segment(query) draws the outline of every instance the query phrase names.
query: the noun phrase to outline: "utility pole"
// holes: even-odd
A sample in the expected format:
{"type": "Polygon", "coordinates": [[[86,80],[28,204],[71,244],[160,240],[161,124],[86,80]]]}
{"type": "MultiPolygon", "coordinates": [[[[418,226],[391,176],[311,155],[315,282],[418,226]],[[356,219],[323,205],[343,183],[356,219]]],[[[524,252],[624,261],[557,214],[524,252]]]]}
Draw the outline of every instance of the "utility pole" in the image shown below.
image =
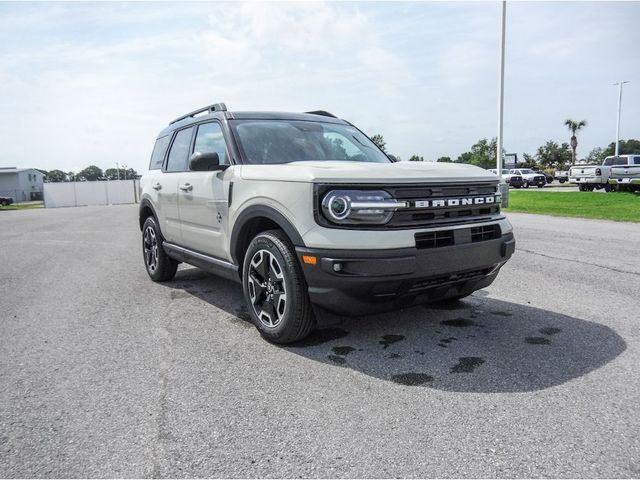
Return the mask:
{"type": "Polygon", "coordinates": [[[124,180],[128,179],[126,178],[127,176],[127,166],[125,165],[123,165],[124,171],[124,180]]]}
{"type": "Polygon", "coordinates": [[[617,116],[616,133],[615,154],[616,158],[619,154],[619,135],[620,127],[621,109],[622,89],[622,85],[630,81],[622,81],[622,80],[614,84],[619,86],[617,116]]]}
{"type": "Polygon", "coordinates": [[[499,84],[498,122],[498,125],[496,162],[497,173],[503,184],[502,176],[503,158],[502,159],[503,141],[503,121],[504,99],[504,78],[505,56],[505,36],[506,14],[506,0],[502,0],[502,7],[501,39],[500,50],[500,61],[499,84]]]}
{"type": "Polygon", "coordinates": [[[116,161],[117,173],[117,179],[120,180],[120,171],[119,173],[120,167],[119,169],[119,165],[116,161]]]}

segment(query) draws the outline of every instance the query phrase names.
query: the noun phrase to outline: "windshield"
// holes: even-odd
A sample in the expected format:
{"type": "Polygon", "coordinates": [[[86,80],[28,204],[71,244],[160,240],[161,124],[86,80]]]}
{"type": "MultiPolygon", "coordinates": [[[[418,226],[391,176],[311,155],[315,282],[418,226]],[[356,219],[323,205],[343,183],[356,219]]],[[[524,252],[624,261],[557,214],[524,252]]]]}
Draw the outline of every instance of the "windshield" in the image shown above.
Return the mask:
{"type": "Polygon", "coordinates": [[[254,164],[279,164],[297,161],[349,161],[391,163],[383,152],[356,128],[348,125],[310,121],[288,120],[234,120],[229,122],[247,163],[254,164]]]}
{"type": "Polygon", "coordinates": [[[519,171],[523,174],[531,174],[536,173],[533,170],[529,169],[522,169],[519,171]]]}
{"type": "Polygon", "coordinates": [[[607,166],[616,165],[627,165],[628,163],[627,157],[607,157],[605,160],[603,165],[607,166]]]}

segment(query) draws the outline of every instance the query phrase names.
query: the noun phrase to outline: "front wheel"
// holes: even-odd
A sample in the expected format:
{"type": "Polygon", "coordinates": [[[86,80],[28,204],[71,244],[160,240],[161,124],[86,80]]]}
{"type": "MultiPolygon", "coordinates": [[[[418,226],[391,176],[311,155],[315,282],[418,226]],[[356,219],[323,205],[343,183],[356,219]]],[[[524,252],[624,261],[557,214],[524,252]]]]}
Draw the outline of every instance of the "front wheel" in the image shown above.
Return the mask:
{"type": "Polygon", "coordinates": [[[528,181],[525,181],[522,186],[526,189],[529,188],[529,184],[528,181]]]}
{"type": "Polygon", "coordinates": [[[283,344],[295,342],[309,335],[315,326],[315,319],[308,295],[306,282],[290,241],[281,230],[270,230],[258,234],[250,243],[243,262],[243,287],[245,299],[252,321],[262,336],[271,342],[283,344]]]}
{"type": "Polygon", "coordinates": [[[148,275],[155,282],[169,281],[174,277],[178,266],[178,262],[167,255],[162,246],[162,237],[154,217],[150,216],[144,221],[142,240],[143,257],[148,275]]]}

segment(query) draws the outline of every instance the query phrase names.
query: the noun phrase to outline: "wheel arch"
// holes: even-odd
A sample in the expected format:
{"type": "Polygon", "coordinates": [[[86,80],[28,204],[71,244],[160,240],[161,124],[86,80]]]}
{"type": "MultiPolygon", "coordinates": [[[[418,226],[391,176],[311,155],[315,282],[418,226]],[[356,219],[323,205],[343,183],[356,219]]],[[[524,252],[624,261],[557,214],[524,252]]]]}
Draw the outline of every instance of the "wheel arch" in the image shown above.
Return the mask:
{"type": "Polygon", "coordinates": [[[158,220],[158,216],[152,204],[148,199],[145,198],[141,200],[139,208],[139,225],[141,232],[144,225],[144,223],[149,216],[153,216],[156,220],[157,226],[159,230],[160,228],[158,220]]]}
{"type": "Polygon", "coordinates": [[[272,229],[280,229],[285,233],[294,246],[305,246],[303,239],[297,230],[289,220],[282,214],[273,208],[262,205],[254,205],[246,209],[237,217],[231,234],[230,243],[230,252],[234,263],[239,267],[241,273],[244,256],[251,241],[258,233],[272,229]]]}

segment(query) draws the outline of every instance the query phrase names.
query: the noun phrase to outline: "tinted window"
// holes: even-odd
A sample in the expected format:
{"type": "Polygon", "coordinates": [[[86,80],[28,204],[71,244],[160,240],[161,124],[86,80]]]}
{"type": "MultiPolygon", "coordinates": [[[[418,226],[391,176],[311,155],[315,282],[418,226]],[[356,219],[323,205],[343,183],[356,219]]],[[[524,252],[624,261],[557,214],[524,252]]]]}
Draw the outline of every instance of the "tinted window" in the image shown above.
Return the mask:
{"type": "Polygon", "coordinates": [[[210,153],[214,152],[218,154],[219,158],[220,164],[229,164],[227,150],[223,134],[220,125],[215,122],[198,125],[198,128],[193,152],[210,153]]]}
{"type": "Polygon", "coordinates": [[[634,164],[639,165],[640,165],[640,157],[636,156],[635,158],[634,156],[634,164]]]}
{"type": "Polygon", "coordinates": [[[179,131],[176,135],[171,147],[168,158],[166,171],[171,172],[186,171],[193,126],[179,131]]]}
{"type": "Polygon", "coordinates": [[[237,120],[230,122],[247,162],[253,164],[279,164],[300,161],[349,161],[389,163],[390,161],[369,139],[354,127],[348,125],[309,121],[287,120],[237,120]]]}
{"type": "Polygon", "coordinates": [[[170,138],[169,136],[165,136],[160,138],[156,140],[151,159],[149,169],[150,170],[161,169],[162,165],[170,138]]]}
{"type": "Polygon", "coordinates": [[[608,166],[615,165],[627,165],[628,163],[627,157],[607,157],[604,162],[604,165],[608,166]]]}

